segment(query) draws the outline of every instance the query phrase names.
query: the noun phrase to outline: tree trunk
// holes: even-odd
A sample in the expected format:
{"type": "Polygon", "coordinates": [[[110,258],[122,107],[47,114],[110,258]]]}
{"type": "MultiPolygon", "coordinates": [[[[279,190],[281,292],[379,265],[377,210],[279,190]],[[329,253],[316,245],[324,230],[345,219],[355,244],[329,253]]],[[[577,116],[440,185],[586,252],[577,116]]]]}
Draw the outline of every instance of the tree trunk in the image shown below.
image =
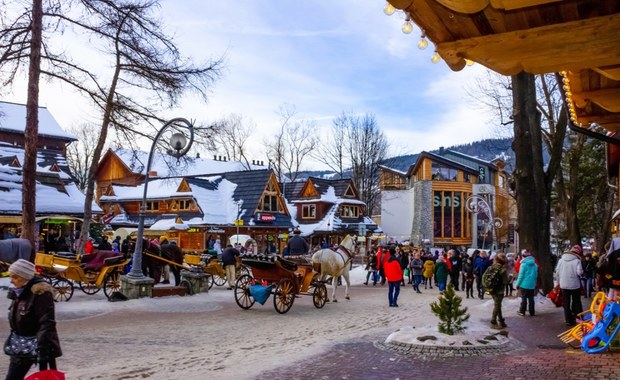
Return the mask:
{"type": "Polygon", "coordinates": [[[514,174],[516,189],[519,240],[521,249],[526,248],[532,251],[540,266],[541,288],[546,294],[553,286],[553,270],[550,252],[550,194],[548,180],[544,170],[540,124],[540,114],[537,110],[535,79],[533,75],[522,72],[512,78],[513,111],[514,123],[514,140],[512,145],[516,158],[516,166],[514,174]]]}
{"type": "Polygon", "coordinates": [[[36,248],[38,240],[36,224],[36,180],[37,158],[38,120],[38,108],[40,68],[42,39],[42,18],[43,16],[41,0],[33,0],[32,9],[31,34],[31,42],[29,64],[26,116],[24,156],[22,194],[22,226],[21,237],[30,241],[31,245],[36,248]]]}

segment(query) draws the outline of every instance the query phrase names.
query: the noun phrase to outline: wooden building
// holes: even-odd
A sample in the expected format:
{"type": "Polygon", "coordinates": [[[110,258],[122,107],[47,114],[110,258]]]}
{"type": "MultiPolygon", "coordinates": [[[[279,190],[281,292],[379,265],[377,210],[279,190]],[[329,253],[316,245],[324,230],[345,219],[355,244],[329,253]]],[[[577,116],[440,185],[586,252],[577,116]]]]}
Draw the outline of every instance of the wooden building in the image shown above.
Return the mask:
{"type": "Polygon", "coordinates": [[[331,246],[340,242],[347,234],[364,237],[380,231],[379,226],[368,217],[365,203],[360,200],[358,191],[351,179],[326,179],[315,177],[310,177],[305,181],[284,183],[280,184],[285,195],[290,212],[302,233],[314,247],[319,246],[324,242],[331,246]]]}
{"type": "MultiPolygon", "coordinates": [[[[248,171],[238,162],[216,160],[194,159],[183,169],[184,175],[169,172],[165,165],[154,165],[149,180],[145,224],[145,234],[158,237],[162,235],[177,241],[184,250],[200,252],[213,247],[215,241],[219,240],[224,248],[229,237],[238,234],[249,235],[255,240],[260,251],[279,252],[293,225],[274,174],[272,170],[256,165],[248,171]],[[222,169],[231,171],[216,172],[222,169]]],[[[105,221],[113,228],[137,228],[144,190],[144,167],[136,158],[140,155],[121,150],[115,151],[109,150],[104,157],[97,176],[97,200],[104,212],[105,221]]]]}
{"type": "MultiPolygon", "coordinates": [[[[41,240],[40,245],[53,249],[57,239],[62,236],[69,245],[83,217],[85,197],[79,189],[69,169],[66,158],[66,146],[77,139],[74,136],[64,131],[45,107],[39,107],[39,133],[37,141],[36,192],[36,216],[38,232],[41,240]]],[[[22,166],[24,162],[24,136],[26,113],[26,105],[6,102],[0,102],[0,171],[2,175],[0,181],[0,239],[19,236],[22,222],[22,185],[23,179],[22,166]]],[[[101,212],[98,206],[93,205],[93,212],[96,214],[101,212]]]]}
{"type": "Polygon", "coordinates": [[[380,167],[381,207],[381,226],[388,239],[396,241],[408,241],[417,246],[439,246],[443,247],[462,246],[492,249],[508,247],[514,242],[514,233],[515,216],[511,209],[511,202],[507,187],[507,175],[504,171],[504,162],[500,158],[490,162],[442,148],[438,153],[424,152],[415,155],[407,156],[408,160],[391,161],[387,160],[380,167]],[[468,203],[475,199],[489,204],[490,210],[474,209],[468,208],[468,203]]]}

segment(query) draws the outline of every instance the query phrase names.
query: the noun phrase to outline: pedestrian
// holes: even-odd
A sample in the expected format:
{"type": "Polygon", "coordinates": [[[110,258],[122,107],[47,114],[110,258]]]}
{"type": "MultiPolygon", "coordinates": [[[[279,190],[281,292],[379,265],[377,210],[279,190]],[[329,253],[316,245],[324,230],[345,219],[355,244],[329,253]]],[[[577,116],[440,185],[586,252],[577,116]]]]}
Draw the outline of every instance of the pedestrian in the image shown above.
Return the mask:
{"type": "Polygon", "coordinates": [[[12,286],[9,290],[7,296],[11,301],[8,319],[12,335],[16,334],[23,337],[31,337],[36,336],[38,345],[37,352],[37,357],[33,359],[11,356],[6,380],[20,380],[24,378],[33,364],[39,363],[39,370],[56,369],[56,358],[60,357],[62,353],[56,328],[55,315],[55,306],[53,296],[54,290],[50,284],[42,278],[35,275],[35,268],[33,263],[22,258],[11,264],[8,270],[12,286]]]}
{"type": "MultiPolygon", "coordinates": [[[[404,251],[401,245],[399,244],[395,246],[396,254],[396,256],[400,262],[401,268],[404,272],[408,268],[409,262],[409,253],[404,251]]],[[[401,283],[402,286],[405,286],[404,276],[403,274],[403,279],[401,283]]]]}
{"type": "Polygon", "coordinates": [[[585,298],[590,298],[593,292],[593,287],[596,267],[596,263],[593,259],[591,253],[586,253],[581,261],[583,269],[582,286],[585,291],[585,298]]]}
{"type": "Polygon", "coordinates": [[[381,283],[382,287],[386,282],[386,278],[384,268],[390,255],[386,247],[379,247],[376,254],[377,258],[377,266],[379,273],[381,283]]]}
{"type": "Polygon", "coordinates": [[[432,289],[434,273],[435,271],[435,261],[433,258],[432,253],[431,255],[429,251],[425,257],[423,268],[423,274],[424,278],[425,288],[430,287],[430,289],[432,289]]]}
{"type": "Polygon", "coordinates": [[[465,284],[466,298],[474,298],[473,291],[473,285],[475,277],[474,276],[474,268],[473,261],[471,257],[467,257],[463,263],[463,275],[465,279],[465,284]]]}
{"type": "Polygon", "coordinates": [[[448,255],[450,274],[449,272],[450,279],[450,283],[452,283],[455,291],[459,291],[459,282],[460,274],[462,266],[461,259],[459,253],[453,249],[448,250],[448,255]]]}
{"type": "Polygon", "coordinates": [[[526,311],[526,305],[530,316],[535,316],[535,308],[534,297],[536,292],[536,288],[538,273],[538,266],[535,261],[535,260],[530,251],[525,251],[523,254],[523,258],[521,261],[519,273],[516,283],[516,289],[520,292],[521,300],[520,308],[517,315],[524,316],[526,311]]]}
{"type": "Polygon", "coordinates": [[[368,285],[369,279],[372,275],[373,286],[376,286],[377,280],[377,263],[378,263],[376,255],[373,249],[372,249],[368,251],[367,260],[367,265],[366,267],[367,273],[365,285],[368,285]]]}
{"type": "MultiPolygon", "coordinates": [[[[484,295],[485,291],[484,286],[482,280],[483,275],[492,263],[488,258],[488,255],[486,251],[479,251],[476,259],[474,262],[474,274],[476,282],[476,287],[479,299],[484,299],[484,295]]],[[[476,253],[474,250],[474,256],[476,253]]]]}
{"type": "Polygon", "coordinates": [[[507,271],[506,267],[507,259],[505,253],[497,253],[493,261],[493,264],[485,271],[483,283],[487,292],[491,295],[494,302],[494,306],[492,314],[491,323],[491,328],[501,329],[507,327],[502,311],[502,304],[504,296],[505,286],[508,281],[507,271]],[[489,271],[489,275],[485,273],[489,271]]]}
{"type": "Polygon", "coordinates": [[[424,278],[423,273],[424,267],[424,263],[421,258],[419,252],[415,252],[413,258],[410,262],[409,267],[410,272],[413,273],[413,288],[417,293],[421,293],[420,288],[419,288],[424,278]]]}
{"type": "Polygon", "coordinates": [[[236,249],[230,244],[228,244],[226,249],[222,252],[222,263],[224,267],[229,286],[227,289],[232,291],[236,278],[236,268],[239,264],[240,256],[240,252],[236,249]]]}
{"type": "Polygon", "coordinates": [[[400,287],[403,277],[403,270],[400,262],[396,254],[396,249],[392,247],[387,252],[388,257],[384,265],[384,270],[385,274],[388,284],[388,299],[390,307],[398,307],[398,298],[400,291],[400,287]]]}
{"type": "Polygon", "coordinates": [[[505,296],[508,297],[508,296],[512,297],[514,290],[514,281],[516,277],[515,272],[515,263],[514,254],[512,253],[506,253],[507,261],[508,285],[507,283],[505,291],[505,296]]]}
{"type": "Polygon", "coordinates": [[[578,245],[574,245],[569,251],[564,252],[559,260],[555,270],[562,294],[565,321],[568,326],[576,326],[576,318],[583,310],[581,302],[581,277],[583,273],[583,268],[581,264],[582,248],[578,245]]]}
{"type": "Polygon", "coordinates": [[[289,239],[287,245],[288,251],[288,255],[295,256],[304,255],[308,254],[309,250],[309,246],[305,239],[301,237],[301,231],[299,228],[295,228],[293,232],[294,236],[289,239]]]}
{"type": "Polygon", "coordinates": [[[443,293],[446,287],[447,280],[449,271],[445,259],[442,255],[439,255],[435,264],[435,280],[440,293],[443,293]]]}

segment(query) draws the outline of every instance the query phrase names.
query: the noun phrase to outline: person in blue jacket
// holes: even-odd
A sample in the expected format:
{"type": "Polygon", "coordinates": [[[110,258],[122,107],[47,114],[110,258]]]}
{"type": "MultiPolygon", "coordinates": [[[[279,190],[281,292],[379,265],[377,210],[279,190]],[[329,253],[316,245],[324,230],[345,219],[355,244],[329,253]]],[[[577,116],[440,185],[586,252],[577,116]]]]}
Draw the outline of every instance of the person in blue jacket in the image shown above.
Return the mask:
{"type": "Polygon", "coordinates": [[[534,297],[536,292],[536,288],[538,273],[538,267],[532,254],[526,250],[523,254],[523,258],[521,262],[516,285],[517,290],[520,291],[521,297],[521,301],[520,308],[518,312],[519,316],[524,316],[527,307],[530,316],[535,316],[535,308],[534,297]]]}

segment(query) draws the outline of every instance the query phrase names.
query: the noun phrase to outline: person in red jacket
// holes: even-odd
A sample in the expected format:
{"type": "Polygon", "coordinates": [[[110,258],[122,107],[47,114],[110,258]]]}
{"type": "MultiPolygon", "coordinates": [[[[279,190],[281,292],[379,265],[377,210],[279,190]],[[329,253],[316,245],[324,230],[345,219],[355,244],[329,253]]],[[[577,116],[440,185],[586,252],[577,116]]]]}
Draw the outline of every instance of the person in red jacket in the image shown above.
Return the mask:
{"type": "Polygon", "coordinates": [[[390,256],[388,251],[387,248],[383,247],[379,247],[376,255],[377,259],[377,269],[381,278],[381,285],[384,285],[386,281],[386,278],[384,270],[385,264],[386,264],[389,257],[390,256]]]}
{"type": "Polygon", "coordinates": [[[403,279],[403,270],[398,259],[394,248],[389,248],[389,256],[386,263],[384,265],[384,270],[387,281],[389,286],[388,289],[388,298],[390,307],[399,307],[397,302],[400,291],[400,286],[403,279]]]}

